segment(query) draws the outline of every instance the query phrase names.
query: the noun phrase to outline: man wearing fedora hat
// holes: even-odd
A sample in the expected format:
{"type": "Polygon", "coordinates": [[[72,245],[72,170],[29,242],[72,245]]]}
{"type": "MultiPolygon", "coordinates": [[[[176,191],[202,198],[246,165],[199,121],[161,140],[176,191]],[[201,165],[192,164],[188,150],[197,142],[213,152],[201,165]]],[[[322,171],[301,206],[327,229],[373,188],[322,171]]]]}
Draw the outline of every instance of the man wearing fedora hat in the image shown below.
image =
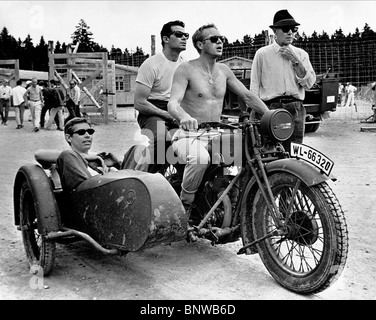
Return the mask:
{"type": "Polygon", "coordinates": [[[275,41],[270,45],[260,48],[256,53],[253,62],[251,73],[251,81],[250,90],[264,101],[270,109],[282,108],[288,110],[294,118],[295,122],[295,128],[294,133],[291,138],[283,143],[285,150],[289,152],[291,142],[303,143],[303,141],[306,112],[303,103],[305,96],[305,89],[310,89],[314,84],[316,80],[316,75],[310,62],[308,53],[303,50],[292,45],[295,34],[298,30],[299,23],[293,18],[287,10],[280,10],[274,15],[273,25],[269,26],[273,30],[275,37],[275,41]]]}

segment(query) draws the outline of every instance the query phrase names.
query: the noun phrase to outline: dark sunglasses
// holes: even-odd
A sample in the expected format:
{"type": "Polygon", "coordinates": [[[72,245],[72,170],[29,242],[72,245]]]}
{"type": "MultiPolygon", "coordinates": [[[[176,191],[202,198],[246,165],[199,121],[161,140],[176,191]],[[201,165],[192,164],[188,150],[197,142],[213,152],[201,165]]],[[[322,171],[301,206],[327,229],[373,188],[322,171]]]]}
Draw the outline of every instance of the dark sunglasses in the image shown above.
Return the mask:
{"type": "Polygon", "coordinates": [[[202,42],[208,40],[210,40],[212,44],[213,43],[217,43],[219,38],[223,44],[226,38],[223,36],[212,36],[207,38],[206,38],[202,40],[202,42]]]}
{"type": "Polygon", "coordinates": [[[288,26],[284,27],[279,28],[285,33],[288,33],[290,30],[294,33],[298,31],[298,27],[288,26]]]}
{"type": "Polygon", "coordinates": [[[189,37],[189,33],[185,33],[180,31],[174,31],[168,36],[175,35],[175,37],[180,38],[182,38],[184,35],[187,40],[189,37]]]}
{"type": "Polygon", "coordinates": [[[81,136],[85,135],[87,132],[89,135],[93,135],[95,131],[95,130],[91,128],[89,129],[81,129],[73,132],[72,135],[76,133],[81,136]]]}

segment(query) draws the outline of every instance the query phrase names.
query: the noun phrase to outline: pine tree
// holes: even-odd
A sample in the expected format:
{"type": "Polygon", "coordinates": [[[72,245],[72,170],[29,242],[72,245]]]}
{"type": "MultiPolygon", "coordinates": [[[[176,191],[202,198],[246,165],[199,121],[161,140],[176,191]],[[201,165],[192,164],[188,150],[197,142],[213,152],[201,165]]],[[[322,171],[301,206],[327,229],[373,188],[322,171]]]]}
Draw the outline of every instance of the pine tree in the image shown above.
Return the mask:
{"type": "Polygon", "coordinates": [[[92,35],[93,35],[91,31],[89,31],[90,28],[83,19],[80,19],[79,23],[71,37],[73,41],[73,45],[75,45],[79,42],[78,52],[96,52],[100,48],[99,45],[92,40],[92,35]]]}

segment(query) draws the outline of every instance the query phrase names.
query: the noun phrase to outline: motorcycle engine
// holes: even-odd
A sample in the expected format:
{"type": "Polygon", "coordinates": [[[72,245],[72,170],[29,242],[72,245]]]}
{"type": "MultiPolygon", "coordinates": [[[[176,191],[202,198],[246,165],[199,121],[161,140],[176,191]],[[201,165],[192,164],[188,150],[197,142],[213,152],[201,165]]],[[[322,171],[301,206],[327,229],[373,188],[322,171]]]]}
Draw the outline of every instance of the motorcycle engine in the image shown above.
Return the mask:
{"type": "MultiPolygon", "coordinates": [[[[232,180],[233,176],[227,176],[219,175],[205,182],[200,190],[196,193],[195,206],[191,216],[192,223],[198,223],[202,220],[219,198],[232,180]]],[[[231,224],[233,211],[237,202],[239,192],[236,184],[229,193],[218,206],[211,217],[207,222],[213,227],[219,227],[217,228],[229,227],[231,224]]]]}

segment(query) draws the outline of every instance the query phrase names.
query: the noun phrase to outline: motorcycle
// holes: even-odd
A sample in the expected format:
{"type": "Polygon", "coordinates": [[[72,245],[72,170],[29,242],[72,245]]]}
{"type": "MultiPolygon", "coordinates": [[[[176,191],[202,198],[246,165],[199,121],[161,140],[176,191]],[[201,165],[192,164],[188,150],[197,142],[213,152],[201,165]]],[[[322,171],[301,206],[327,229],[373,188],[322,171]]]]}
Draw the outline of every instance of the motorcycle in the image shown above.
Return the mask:
{"type": "MultiPolygon", "coordinates": [[[[259,254],[264,265],[277,282],[287,289],[302,294],[310,294],[322,291],[338,278],[345,266],[348,250],[348,232],[344,213],[339,202],[326,180],[337,180],[331,173],[334,163],[322,153],[306,145],[292,143],[291,154],[286,153],[281,143],[289,139],[294,129],[294,122],[291,114],[282,109],[268,111],[260,120],[252,119],[248,113],[242,114],[237,124],[227,122],[206,124],[208,133],[215,129],[222,129],[220,142],[211,143],[209,149],[214,160],[219,155],[212,150],[221,151],[218,163],[211,164],[204,175],[203,182],[197,192],[189,223],[193,227],[195,236],[208,239],[214,244],[222,244],[242,239],[243,246],[239,249],[238,254],[259,254]],[[229,145],[231,150],[220,150],[229,145]]],[[[168,165],[160,171],[180,195],[184,164],[168,165]]]]}
{"type": "Polygon", "coordinates": [[[21,232],[27,258],[30,266],[38,266],[46,276],[52,271],[55,259],[56,244],[85,239],[104,254],[124,254],[157,245],[186,239],[188,227],[196,237],[209,240],[214,245],[242,240],[242,245],[237,254],[259,254],[263,263],[274,279],[287,289],[302,294],[310,294],[322,291],[339,277],[345,265],[348,251],[348,232],[343,210],[326,180],[336,180],[332,174],[333,162],[321,152],[302,144],[294,144],[291,149],[292,156],[285,151],[281,143],[290,137],[295,126],[292,117],[285,109],[270,110],[259,120],[253,119],[246,113],[241,116],[238,123],[226,122],[208,123],[204,131],[208,133],[217,132],[210,145],[212,161],[197,192],[192,213],[188,218],[179,197],[184,165],[177,162],[167,163],[155,174],[127,169],[92,177],[83,182],[68,198],[61,187],[60,178],[56,170],[57,152],[38,151],[35,155],[38,164],[24,165],[18,170],[14,185],[14,210],[15,224],[21,232]]]}

